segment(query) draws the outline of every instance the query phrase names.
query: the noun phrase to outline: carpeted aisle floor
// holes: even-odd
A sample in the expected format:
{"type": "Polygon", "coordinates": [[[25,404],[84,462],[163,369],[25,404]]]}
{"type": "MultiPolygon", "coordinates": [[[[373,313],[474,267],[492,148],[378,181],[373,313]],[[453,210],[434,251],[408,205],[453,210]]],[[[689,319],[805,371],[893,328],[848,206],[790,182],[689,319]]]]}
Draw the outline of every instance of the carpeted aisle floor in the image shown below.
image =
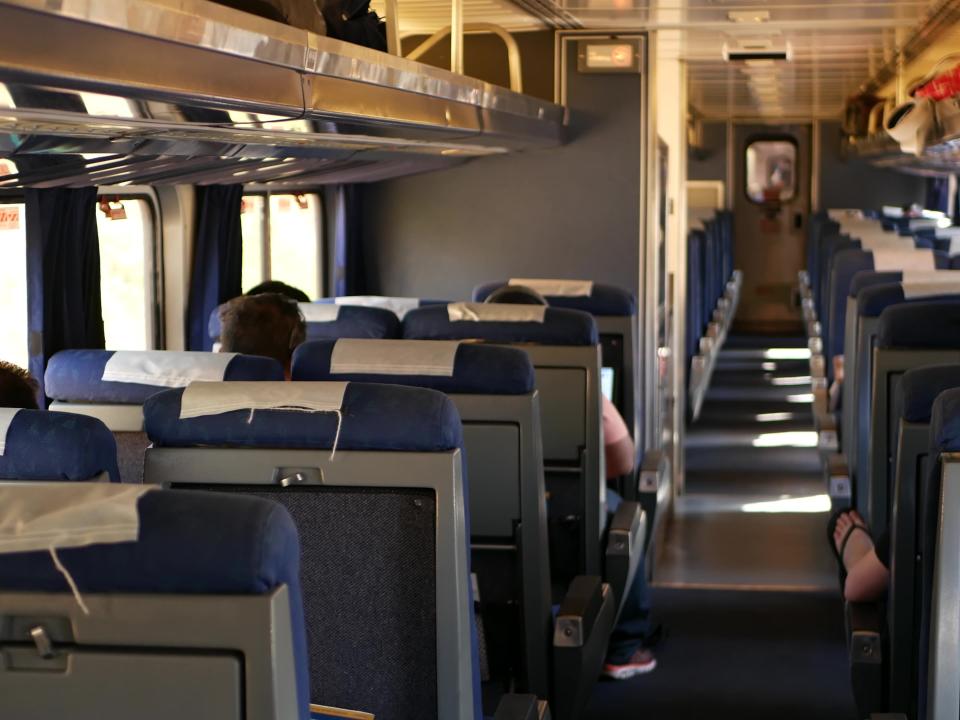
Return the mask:
{"type": "Polygon", "coordinates": [[[653,673],[621,682],[601,681],[595,688],[584,720],[858,720],[852,698],[835,564],[825,541],[826,501],[817,450],[811,444],[809,361],[796,355],[805,347],[802,338],[730,337],[722,352],[699,421],[688,428],[686,451],[687,494],[677,500],[672,525],[659,553],[653,597],[654,617],[668,629],[665,641],[655,650],[659,665],[653,673]]]}
{"type": "Polygon", "coordinates": [[[657,649],[658,667],[653,673],[622,682],[601,681],[596,688],[584,720],[856,720],[843,644],[842,609],[836,593],[778,592],[656,588],[653,594],[657,617],[668,629],[667,637],[657,649]]]}

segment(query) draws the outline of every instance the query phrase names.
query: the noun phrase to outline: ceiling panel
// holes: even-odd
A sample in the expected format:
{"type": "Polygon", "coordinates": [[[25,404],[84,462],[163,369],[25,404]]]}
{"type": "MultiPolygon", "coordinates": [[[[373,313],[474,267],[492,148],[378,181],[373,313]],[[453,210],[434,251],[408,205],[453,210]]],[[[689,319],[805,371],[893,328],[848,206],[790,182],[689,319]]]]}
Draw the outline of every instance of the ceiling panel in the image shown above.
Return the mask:
{"type": "MultiPolygon", "coordinates": [[[[515,31],[538,29],[554,24],[551,18],[563,18],[568,26],[610,30],[659,30],[658,52],[662,57],[683,59],[688,66],[690,103],[704,116],[737,117],[764,115],[790,115],[800,117],[839,117],[846,98],[858,91],[861,84],[889,62],[930,13],[947,6],[960,6],[959,0],[464,0],[466,22],[494,22],[515,31]],[[754,44],[775,49],[790,47],[791,62],[733,64],[723,61],[723,49],[754,44]],[[536,17],[521,8],[543,8],[536,17]]],[[[428,34],[450,24],[450,0],[399,0],[399,21],[402,34],[428,34]]]]}

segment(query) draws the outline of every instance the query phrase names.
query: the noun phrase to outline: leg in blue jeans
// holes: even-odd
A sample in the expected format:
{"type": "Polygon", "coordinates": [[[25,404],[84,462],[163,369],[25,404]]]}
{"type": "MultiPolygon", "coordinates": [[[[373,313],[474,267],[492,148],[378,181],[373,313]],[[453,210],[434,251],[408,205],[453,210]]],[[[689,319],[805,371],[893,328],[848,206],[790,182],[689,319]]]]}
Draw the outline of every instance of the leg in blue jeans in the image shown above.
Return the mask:
{"type": "MultiPolygon", "coordinates": [[[[636,650],[642,647],[651,630],[650,615],[651,606],[649,588],[647,584],[643,558],[641,558],[635,577],[630,587],[617,625],[611,635],[606,662],[610,664],[618,665],[627,663],[636,650]]],[[[607,489],[607,508],[609,513],[614,513],[622,500],[616,492],[607,489]]]]}

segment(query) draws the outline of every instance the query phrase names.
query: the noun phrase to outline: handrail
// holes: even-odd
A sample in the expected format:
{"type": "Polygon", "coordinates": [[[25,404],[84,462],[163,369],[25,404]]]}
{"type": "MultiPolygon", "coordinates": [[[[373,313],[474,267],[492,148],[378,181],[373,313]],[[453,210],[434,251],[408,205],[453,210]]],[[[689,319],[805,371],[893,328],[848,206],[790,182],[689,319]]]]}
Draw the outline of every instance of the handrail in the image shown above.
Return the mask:
{"type": "MultiPolygon", "coordinates": [[[[482,22],[464,23],[463,30],[470,33],[487,32],[495,34],[502,39],[507,49],[508,65],[510,80],[510,89],[515,92],[522,93],[522,68],[519,48],[514,37],[504,28],[497,24],[482,22]]],[[[451,34],[452,30],[451,26],[446,26],[433,34],[407,55],[407,59],[416,61],[446,37],[451,34]]]]}

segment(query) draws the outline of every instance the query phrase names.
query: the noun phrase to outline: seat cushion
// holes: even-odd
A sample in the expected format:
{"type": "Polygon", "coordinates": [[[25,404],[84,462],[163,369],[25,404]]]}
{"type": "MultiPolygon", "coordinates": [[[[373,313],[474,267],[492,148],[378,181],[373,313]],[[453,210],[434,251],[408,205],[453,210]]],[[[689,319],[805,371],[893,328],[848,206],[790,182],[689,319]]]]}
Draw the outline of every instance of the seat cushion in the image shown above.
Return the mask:
{"type": "MultiPolygon", "coordinates": [[[[456,408],[448,397],[434,390],[396,385],[350,382],[344,394],[339,438],[336,445],[338,450],[363,450],[436,452],[452,450],[462,446],[462,428],[456,408]]],[[[253,413],[243,410],[180,420],[182,389],[173,389],[154,395],[144,405],[145,429],[154,446],[181,447],[247,447],[331,449],[338,434],[338,419],[335,413],[291,410],[258,410],[253,413]]]]}
{"type": "Polygon", "coordinates": [[[547,345],[578,346],[596,345],[598,341],[597,327],[591,315],[581,311],[558,308],[546,308],[543,322],[492,322],[450,321],[447,306],[420,307],[408,313],[403,323],[403,337],[410,339],[473,339],[502,343],[533,343],[547,345]]]}
{"type": "Polygon", "coordinates": [[[95,418],[69,413],[24,409],[17,412],[9,426],[4,453],[0,458],[0,478],[12,480],[49,481],[86,481],[107,474],[112,482],[120,482],[117,464],[117,446],[113,435],[101,421],[95,418]]]}
{"type": "MultiPolygon", "coordinates": [[[[430,388],[448,393],[477,394],[527,394],[534,390],[534,370],[527,354],[519,349],[467,343],[461,344],[456,350],[452,376],[375,374],[360,373],[330,374],[331,357],[338,341],[324,340],[305,343],[298,347],[293,356],[292,375],[294,380],[342,380],[378,383],[393,383],[430,388]]],[[[390,341],[371,341],[371,346],[389,357],[390,341]]]]}
{"type": "MultiPolygon", "coordinates": [[[[207,594],[264,594],[282,585],[288,585],[301,718],[306,716],[309,689],[305,630],[300,590],[300,554],[297,530],[288,512],[277,503],[249,496],[197,491],[158,490],[146,493],[138,502],[140,521],[139,540],[131,543],[101,544],[57,551],[81,593],[207,594]]],[[[69,588],[46,551],[4,555],[0,561],[0,590],[43,592],[69,592],[69,588]]]]}

